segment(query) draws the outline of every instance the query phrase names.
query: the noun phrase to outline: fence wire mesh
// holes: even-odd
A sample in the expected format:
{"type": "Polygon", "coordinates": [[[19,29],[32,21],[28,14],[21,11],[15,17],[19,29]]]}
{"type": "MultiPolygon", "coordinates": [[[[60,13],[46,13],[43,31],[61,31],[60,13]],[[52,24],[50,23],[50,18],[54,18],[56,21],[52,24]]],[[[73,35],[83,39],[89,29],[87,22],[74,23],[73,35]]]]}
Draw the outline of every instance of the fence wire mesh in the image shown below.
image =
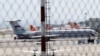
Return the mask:
{"type": "MultiPolygon", "coordinates": [[[[83,56],[100,56],[100,49],[99,51],[100,43],[99,45],[100,41],[99,36],[100,30],[99,32],[100,26],[100,5],[100,0],[47,0],[47,2],[45,2],[46,16],[46,23],[47,29],[45,30],[53,30],[54,35],[56,30],[57,31],[59,32],[56,34],[61,34],[60,38],[52,39],[46,42],[47,56],[83,56]],[[86,37],[84,37],[84,34],[80,33],[80,32],[76,35],[64,33],[63,29],[64,30],[77,29],[76,31],[80,29],[80,28],[85,30],[86,31],[85,29],[90,29],[94,30],[93,32],[97,31],[96,32],[98,33],[93,34],[97,36],[93,36],[89,35],[86,37]],[[89,39],[92,38],[94,39],[89,39]],[[74,23],[74,27],[73,25],[74,23]],[[52,27],[49,27],[50,26],[52,27]]],[[[16,35],[14,32],[14,31],[8,21],[22,20],[18,23],[27,31],[31,31],[30,29],[30,25],[32,25],[36,27],[39,32],[41,29],[41,24],[40,20],[41,14],[40,12],[41,0],[0,0],[0,56],[41,56],[41,44],[40,39],[22,39],[14,40],[14,37],[16,37],[16,35]]],[[[74,30],[73,31],[74,33],[74,30]]]]}

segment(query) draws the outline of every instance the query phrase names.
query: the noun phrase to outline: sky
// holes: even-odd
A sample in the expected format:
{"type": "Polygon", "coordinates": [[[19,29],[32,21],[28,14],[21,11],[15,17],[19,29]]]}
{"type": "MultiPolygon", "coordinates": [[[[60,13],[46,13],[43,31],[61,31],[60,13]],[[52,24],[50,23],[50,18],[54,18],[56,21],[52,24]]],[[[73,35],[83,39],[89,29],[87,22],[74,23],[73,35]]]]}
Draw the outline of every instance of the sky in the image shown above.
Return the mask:
{"type": "MultiPolygon", "coordinates": [[[[65,24],[69,22],[78,22],[88,20],[90,18],[100,18],[100,0],[46,0],[50,2],[51,3],[45,3],[46,7],[51,9],[46,9],[46,13],[48,17],[46,18],[47,22],[47,23],[54,24],[65,24]]],[[[40,18],[40,6],[41,0],[0,0],[0,26],[1,24],[0,28],[7,27],[11,26],[5,21],[14,20],[20,19],[21,20],[20,24],[22,24],[22,26],[30,25],[31,24],[36,26],[40,26],[41,25],[40,18]]]]}

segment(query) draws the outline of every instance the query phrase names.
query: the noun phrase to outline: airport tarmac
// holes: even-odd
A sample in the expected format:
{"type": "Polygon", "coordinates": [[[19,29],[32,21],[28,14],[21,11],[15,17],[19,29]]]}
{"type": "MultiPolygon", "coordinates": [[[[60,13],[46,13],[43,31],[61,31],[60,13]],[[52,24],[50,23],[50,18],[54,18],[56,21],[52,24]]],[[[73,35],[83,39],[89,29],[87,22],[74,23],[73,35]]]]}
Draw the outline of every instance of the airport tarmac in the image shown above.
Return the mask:
{"type": "MultiPolygon", "coordinates": [[[[95,44],[91,44],[77,45],[65,45],[58,42],[52,43],[54,42],[49,42],[47,45],[47,47],[48,51],[47,51],[49,55],[52,55],[53,54],[53,50],[55,55],[56,56],[68,56],[66,55],[71,56],[100,56],[100,45],[98,44],[99,45],[95,44]]],[[[33,56],[35,52],[36,54],[36,56],[40,56],[41,52],[41,48],[40,44],[38,44],[35,42],[6,42],[8,43],[4,42],[6,43],[0,43],[0,56],[33,56]]]]}
{"type": "MultiPolygon", "coordinates": [[[[46,45],[48,55],[53,55],[53,52],[55,56],[100,56],[100,44],[78,44],[78,40],[76,39],[65,39],[67,40],[63,39],[59,39],[59,42],[58,39],[54,40],[56,41],[51,41],[46,43],[47,47],[46,45]]],[[[13,36],[15,35],[11,34],[11,35],[8,34],[4,35],[0,35],[0,56],[33,56],[35,52],[36,56],[40,56],[41,54],[41,43],[40,42],[36,42],[36,40],[34,40],[26,42],[22,42],[22,40],[15,40],[17,41],[13,40],[13,36]]]]}
{"type": "MultiPolygon", "coordinates": [[[[53,51],[54,53],[54,55],[57,56],[100,56],[100,44],[80,44],[80,45],[76,42],[78,42],[76,38],[76,41],[75,39],[73,40],[69,39],[71,40],[57,41],[58,40],[54,41],[51,41],[46,43],[47,47],[46,46],[48,55],[53,55],[53,51]]],[[[8,40],[6,40],[0,41],[0,56],[33,56],[35,52],[36,54],[36,56],[40,56],[41,54],[41,43],[40,42],[36,42],[36,40],[34,41],[26,42],[22,42],[18,40],[19,41],[15,41],[11,38],[7,38],[12,36],[8,35],[3,38],[8,40]]]]}

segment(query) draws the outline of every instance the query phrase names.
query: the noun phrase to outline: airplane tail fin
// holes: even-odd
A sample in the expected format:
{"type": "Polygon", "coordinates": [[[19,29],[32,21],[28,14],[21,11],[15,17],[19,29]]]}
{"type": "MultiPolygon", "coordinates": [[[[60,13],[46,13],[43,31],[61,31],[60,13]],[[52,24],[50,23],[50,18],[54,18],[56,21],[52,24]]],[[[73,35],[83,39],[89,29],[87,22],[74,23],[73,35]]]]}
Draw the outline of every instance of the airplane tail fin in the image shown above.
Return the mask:
{"type": "MultiPolygon", "coordinates": [[[[30,25],[30,30],[33,31],[37,31],[37,28],[32,25],[30,25]]],[[[46,24],[46,30],[51,30],[52,28],[50,25],[46,24]]]]}
{"type": "Polygon", "coordinates": [[[9,21],[10,24],[13,29],[14,33],[17,34],[21,34],[25,33],[25,29],[18,24],[20,23],[17,23],[21,20],[17,20],[15,21],[9,21]]]}
{"type": "Polygon", "coordinates": [[[51,30],[53,28],[48,24],[46,24],[46,30],[51,30]]]}
{"type": "Polygon", "coordinates": [[[79,29],[80,25],[79,27],[78,23],[74,22],[69,22],[69,24],[70,28],[74,28],[79,29]]]}
{"type": "Polygon", "coordinates": [[[74,28],[74,24],[71,22],[69,22],[69,24],[70,28],[74,28]]]}
{"type": "Polygon", "coordinates": [[[74,24],[74,28],[79,29],[79,27],[78,23],[75,22],[74,24]]]}
{"type": "Polygon", "coordinates": [[[30,26],[30,30],[33,31],[37,31],[36,27],[35,27],[31,25],[30,26]]]}

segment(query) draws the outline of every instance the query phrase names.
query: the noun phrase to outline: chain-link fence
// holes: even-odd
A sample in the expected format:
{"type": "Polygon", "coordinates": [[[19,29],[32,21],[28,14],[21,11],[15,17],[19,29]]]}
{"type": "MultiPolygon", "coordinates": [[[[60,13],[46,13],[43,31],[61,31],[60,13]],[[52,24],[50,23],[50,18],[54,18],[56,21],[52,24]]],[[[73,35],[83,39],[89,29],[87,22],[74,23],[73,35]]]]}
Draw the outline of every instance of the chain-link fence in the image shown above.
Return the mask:
{"type": "MultiPolygon", "coordinates": [[[[48,56],[84,56],[100,56],[100,49],[99,51],[100,43],[99,45],[100,40],[98,35],[100,32],[99,29],[100,12],[99,14],[100,10],[99,4],[100,6],[100,1],[98,0],[47,0],[47,2],[45,2],[46,16],[46,26],[47,26],[46,30],[48,30],[51,32],[50,34],[54,33],[52,34],[61,34],[60,37],[53,39],[48,40],[46,43],[46,48],[48,56]],[[72,35],[67,33],[65,33],[65,31],[69,31],[74,32],[72,35]],[[85,31],[87,31],[91,34],[91,35],[88,35],[85,31]],[[80,28],[81,30],[85,29],[84,30],[80,32],[80,28]],[[86,29],[88,29],[91,31],[85,30],[86,29]],[[87,35],[86,35],[82,33],[86,33],[87,35]],[[73,29],[73,31],[71,30],[69,29],[73,29]],[[78,32],[78,33],[76,33],[77,30],[78,32]],[[54,32],[57,31],[59,32],[54,32]],[[98,34],[97,33],[95,32],[98,32],[98,34]],[[96,34],[92,34],[93,33],[94,33],[96,34]],[[84,37],[85,35],[85,39],[84,37]],[[52,29],[52,32],[51,31],[52,29]]],[[[0,56],[41,56],[41,44],[40,39],[21,39],[15,40],[16,38],[16,34],[15,32],[9,23],[9,22],[18,20],[22,20],[18,23],[27,31],[31,31],[30,26],[31,25],[36,27],[38,32],[41,30],[41,24],[40,20],[41,14],[40,12],[41,0],[0,0],[0,56]]],[[[35,35],[38,36],[38,35],[39,34],[35,35]]],[[[18,35],[17,37],[19,37],[18,35]]]]}

